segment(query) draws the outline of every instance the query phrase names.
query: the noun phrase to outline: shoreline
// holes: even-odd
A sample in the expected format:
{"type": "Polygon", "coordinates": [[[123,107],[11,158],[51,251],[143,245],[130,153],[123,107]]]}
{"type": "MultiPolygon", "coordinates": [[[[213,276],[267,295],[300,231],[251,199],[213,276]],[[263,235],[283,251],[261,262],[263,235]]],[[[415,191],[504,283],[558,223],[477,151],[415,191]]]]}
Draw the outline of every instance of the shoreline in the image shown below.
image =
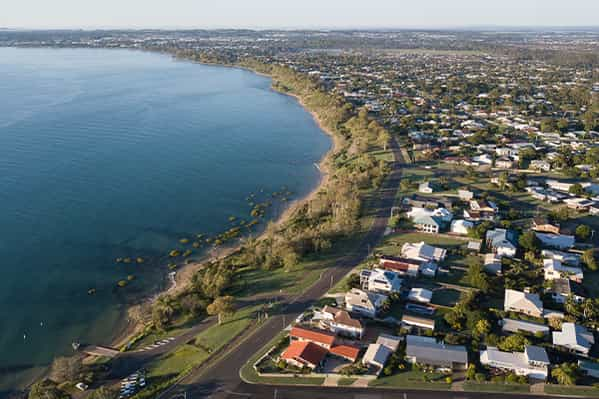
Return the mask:
{"type": "MultiPolygon", "coordinates": [[[[152,303],[161,295],[176,295],[188,288],[192,277],[207,262],[212,262],[224,258],[238,251],[243,243],[239,241],[234,244],[213,250],[209,250],[196,261],[184,265],[178,269],[167,287],[151,294],[148,298],[143,300],[138,304],[126,306],[121,320],[114,329],[119,332],[110,340],[110,347],[120,348],[126,345],[136,336],[142,333],[146,327],[142,315],[142,307],[152,303]]],[[[278,226],[283,225],[304,205],[314,199],[322,189],[326,187],[330,178],[330,170],[329,161],[331,157],[341,146],[340,138],[324,126],[318,114],[307,107],[303,99],[298,95],[277,90],[274,86],[275,79],[270,75],[243,66],[209,63],[187,60],[173,56],[174,60],[190,61],[201,65],[239,69],[247,71],[271,80],[270,91],[293,98],[311,117],[321,131],[331,139],[331,146],[317,164],[320,174],[320,179],[314,188],[305,195],[290,202],[282,212],[275,218],[271,222],[278,226]]],[[[255,239],[260,240],[265,236],[263,231],[255,239]]]]}

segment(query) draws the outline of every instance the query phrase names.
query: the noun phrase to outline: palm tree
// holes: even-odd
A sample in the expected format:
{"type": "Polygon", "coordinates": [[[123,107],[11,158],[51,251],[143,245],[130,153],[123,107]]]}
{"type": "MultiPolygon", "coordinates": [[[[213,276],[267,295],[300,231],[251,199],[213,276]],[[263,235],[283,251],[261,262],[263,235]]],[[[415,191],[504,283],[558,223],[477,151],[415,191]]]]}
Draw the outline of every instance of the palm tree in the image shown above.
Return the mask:
{"type": "Polygon", "coordinates": [[[587,299],[583,302],[582,306],[582,310],[584,318],[588,320],[593,320],[597,318],[597,310],[595,301],[592,299],[587,299]]]}
{"type": "Polygon", "coordinates": [[[575,385],[577,377],[577,368],[575,364],[569,363],[563,363],[552,370],[551,374],[556,380],[560,385],[575,385]]]}

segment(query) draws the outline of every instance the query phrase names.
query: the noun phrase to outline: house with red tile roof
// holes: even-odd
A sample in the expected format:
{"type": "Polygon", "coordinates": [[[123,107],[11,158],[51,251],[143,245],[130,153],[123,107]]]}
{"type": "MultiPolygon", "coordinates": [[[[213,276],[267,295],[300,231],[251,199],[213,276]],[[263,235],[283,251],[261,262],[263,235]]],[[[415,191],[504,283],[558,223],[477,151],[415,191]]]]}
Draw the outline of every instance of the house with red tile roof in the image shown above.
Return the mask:
{"type": "Polygon", "coordinates": [[[329,351],[330,354],[343,358],[352,362],[356,361],[358,357],[360,352],[360,348],[354,346],[348,345],[337,345],[332,347],[329,351]]]}
{"type": "Polygon", "coordinates": [[[327,349],[331,348],[335,342],[335,335],[326,331],[321,330],[317,330],[294,326],[291,330],[289,335],[291,342],[296,341],[304,342],[303,341],[311,342],[327,349]]]}
{"type": "Polygon", "coordinates": [[[309,341],[302,341],[294,340],[283,353],[280,358],[290,365],[302,368],[307,367],[313,370],[322,365],[323,362],[328,352],[326,348],[309,341]]]}

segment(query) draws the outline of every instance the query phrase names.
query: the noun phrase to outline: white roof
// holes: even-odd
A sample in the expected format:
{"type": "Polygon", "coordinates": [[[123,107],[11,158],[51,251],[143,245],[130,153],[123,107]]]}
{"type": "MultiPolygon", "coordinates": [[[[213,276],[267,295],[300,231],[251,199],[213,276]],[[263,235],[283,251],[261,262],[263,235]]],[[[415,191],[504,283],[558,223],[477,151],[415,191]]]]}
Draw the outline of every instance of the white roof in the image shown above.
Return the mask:
{"type": "Polygon", "coordinates": [[[417,243],[405,243],[402,247],[401,253],[403,257],[410,259],[428,261],[440,261],[444,259],[446,254],[446,250],[441,248],[434,247],[423,242],[417,243]]]}
{"type": "Polygon", "coordinates": [[[511,308],[517,309],[528,310],[533,310],[542,312],[543,308],[542,302],[538,294],[528,293],[510,289],[506,289],[505,291],[504,310],[507,310],[511,308]]]}
{"type": "Polygon", "coordinates": [[[409,293],[408,298],[408,299],[413,300],[420,302],[427,302],[427,303],[431,301],[433,294],[433,292],[427,289],[423,288],[412,288],[409,293]]]}
{"type": "Polygon", "coordinates": [[[556,345],[574,348],[586,349],[587,352],[594,343],[594,337],[592,333],[588,331],[585,327],[574,323],[562,323],[562,331],[554,331],[552,335],[553,337],[553,344],[556,345]]]}
{"type": "Polygon", "coordinates": [[[383,366],[392,352],[389,348],[383,345],[374,343],[376,344],[370,344],[367,349],[366,353],[364,354],[362,362],[365,364],[372,364],[376,365],[383,366]]]}

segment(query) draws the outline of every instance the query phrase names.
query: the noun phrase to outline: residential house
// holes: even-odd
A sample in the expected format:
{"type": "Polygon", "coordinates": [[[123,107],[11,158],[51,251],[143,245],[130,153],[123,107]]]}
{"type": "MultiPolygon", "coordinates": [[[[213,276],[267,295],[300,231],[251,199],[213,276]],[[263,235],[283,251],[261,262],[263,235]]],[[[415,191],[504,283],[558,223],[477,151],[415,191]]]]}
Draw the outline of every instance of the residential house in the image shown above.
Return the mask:
{"type": "Polygon", "coordinates": [[[579,266],[581,259],[581,255],[574,253],[558,251],[558,250],[543,249],[541,252],[542,257],[548,259],[554,259],[559,261],[565,264],[572,266],[579,266]]]}
{"type": "Polygon", "coordinates": [[[511,311],[528,315],[540,318],[543,317],[543,304],[538,294],[537,294],[509,289],[505,289],[504,311],[511,311]]]}
{"type": "Polygon", "coordinates": [[[548,162],[544,160],[532,160],[530,163],[529,168],[535,170],[545,172],[547,172],[551,170],[551,164],[548,162]]]}
{"type": "Polygon", "coordinates": [[[389,357],[393,352],[387,347],[383,345],[374,343],[369,345],[362,359],[362,363],[365,365],[374,366],[378,368],[380,373],[384,367],[389,357]]]}
{"type": "Polygon", "coordinates": [[[582,355],[587,356],[592,346],[595,342],[593,333],[588,330],[583,326],[569,322],[567,323],[562,323],[562,331],[555,331],[552,333],[553,345],[565,348],[575,353],[582,355]]]}
{"type": "Polygon", "coordinates": [[[546,335],[550,333],[550,328],[546,325],[522,320],[505,318],[500,321],[500,324],[503,332],[518,333],[525,333],[534,335],[541,334],[546,335]]]}
{"type": "Polygon", "coordinates": [[[576,282],[581,283],[584,277],[583,270],[578,267],[567,266],[563,265],[561,261],[554,259],[543,259],[544,280],[552,280],[566,278],[576,282]]]}
{"type": "Polygon", "coordinates": [[[376,268],[371,270],[366,281],[366,283],[363,287],[367,290],[373,292],[387,294],[399,292],[401,289],[403,280],[400,278],[398,273],[392,271],[376,268]]]}
{"type": "Polygon", "coordinates": [[[335,342],[336,338],[335,334],[323,330],[319,330],[297,326],[293,326],[289,334],[291,342],[296,341],[305,341],[314,343],[327,349],[331,348],[335,342]]]}
{"type": "Polygon", "coordinates": [[[430,194],[434,192],[434,188],[431,182],[425,181],[427,182],[420,183],[419,186],[418,191],[422,193],[430,194]]]}
{"type": "Polygon", "coordinates": [[[589,376],[595,378],[599,378],[599,363],[595,362],[596,361],[582,360],[578,360],[578,366],[580,371],[589,376]]]}
{"type": "Polygon", "coordinates": [[[452,213],[445,208],[437,208],[433,210],[426,208],[420,208],[414,207],[406,214],[412,221],[415,228],[423,232],[430,233],[438,233],[451,221],[453,217],[452,213]]]}
{"type": "Polygon", "coordinates": [[[445,249],[432,246],[427,244],[423,242],[417,243],[406,243],[402,246],[401,253],[402,257],[409,259],[414,260],[425,262],[431,262],[429,261],[440,262],[445,259],[447,251],[445,249]]]}
{"type": "Polygon", "coordinates": [[[488,347],[480,353],[480,360],[481,364],[494,368],[511,371],[518,375],[521,375],[540,380],[545,380],[548,375],[548,367],[550,364],[545,348],[530,345],[525,347],[524,352],[503,352],[494,347],[488,347]]]}
{"type": "Polygon", "coordinates": [[[353,363],[358,359],[361,348],[351,345],[342,344],[334,346],[329,350],[329,354],[348,360],[353,363]]]}
{"type": "Polygon", "coordinates": [[[577,303],[581,303],[585,300],[587,296],[586,291],[581,284],[566,278],[559,278],[551,281],[551,286],[545,291],[551,296],[554,301],[561,304],[565,304],[568,298],[572,297],[577,303]]]}
{"type": "Polygon", "coordinates": [[[367,317],[374,318],[387,300],[387,296],[371,292],[367,292],[354,288],[345,294],[345,306],[348,311],[357,313],[367,317]]]}
{"type": "Polygon", "coordinates": [[[396,272],[401,276],[416,277],[418,276],[422,262],[401,258],[386,256],[381,256],[379,260],[379,267],[386,270],[390,270],[396,272]]]}
{"type": "Polygon", "coordinates": [[[542,233],[536,232],[535,234],[544,246],[553,248],[562,249],[568,249],[573,247],[575,243],[575,237],[571,235],[556,234],[552,234],[542,233]]]}
{"type": "Polygon", "coordinates": [[[402,325],[427,329],[434,331],[435,329],[435,320],[416,316],[407,315],[403,314],[401,321],[402,325]]]}
{"type": "Polygon", "coordinates": [[[475,226],[473,222],[461,219],[457,219],[459,220],[453,220],[451,223],[450,228],[450,232],[457,234],[463,235],[467,235],[470,229],[471,229],[475,226]]]}
{"type": "Polygon", "coordinates": [[[557,234],[561,233],[560,232],[560,225],[555,223],[550,223],[547,218],[541,217],[535,217],[533,220],[532,229],[537,232],[557,234]]]}
{"type": "Polygon", "coordinates": [[[495,275],[502,275],[502,264],[501,257],[493,253],[488,253],[490,254],[485,254],[484,259],[484,271],[490,274],[495,275]]]}
{"type": "Polygon", "coordinates": [[[585,198],[575,197],[573,198],[568,198],[563,200],[563,201],[567,206],[569,208],[578,211],[582,212],[589,211],[590,207],[595,205],[595,202],[585,198]]]}
{"type": "Polygon", "coordinates": [[[376,343],[369,345],[363,357],[362,362],[365,365],[376,366],[381,372],[390,355],[397,351],[401,338],[399,337],[385,334],[381,334],[377,339],[376,343]]]}
{"type": "Polygon", "coordinates": [[[408,298],[409,302],[410,301],[421,303],[430,303],[433,295],[433,292],[427,289],[421,288],[412,288],[409,293],[408,298]]]}
{"type": "Polygon", "coordinates": [[[287,349],[282,354],[280,358],[289,364],[300,368],[307,367],[313,370],[323,365],[326,356],[328,352],[326,348],[308,341],[292,341],[287,349]]]}
{"type": "Polygon", "coordinates": [[[491,230],[486,231],[486,242],[488,246],[493,252],[499,256],[514,257],[516,254],[517,247],[516,246],[516,235],[514,231],[500,228],[498,228],[491,230]]]}
{"type": "Polygon", "coordinates": [[[507,157],[500,157],[495,160],[495,167],[499,169],[510,169],[514,168],[514,161],[511,159],[507,157]]]}
{"type": "Polygon", "coordinates": [[[406,336],[406,360],[411,363],[415,363],[446,368],[454,370],[463,370],[467,368],[468,364],[468,354],[465,346],[453,345],[447,345],[443,343],[438,343],[435,338],[410,335],[406,336]]]}
{"type": "Polygon", "coordinates": [[[361,339],[364,333],[364,328],[360,320],[352,318],[347,311],[331,306],[326,306],[321,310],[324,317],[321,321],[321,327],[328,329],[334,333],[340,335],[358,339],[361,339]]]}

